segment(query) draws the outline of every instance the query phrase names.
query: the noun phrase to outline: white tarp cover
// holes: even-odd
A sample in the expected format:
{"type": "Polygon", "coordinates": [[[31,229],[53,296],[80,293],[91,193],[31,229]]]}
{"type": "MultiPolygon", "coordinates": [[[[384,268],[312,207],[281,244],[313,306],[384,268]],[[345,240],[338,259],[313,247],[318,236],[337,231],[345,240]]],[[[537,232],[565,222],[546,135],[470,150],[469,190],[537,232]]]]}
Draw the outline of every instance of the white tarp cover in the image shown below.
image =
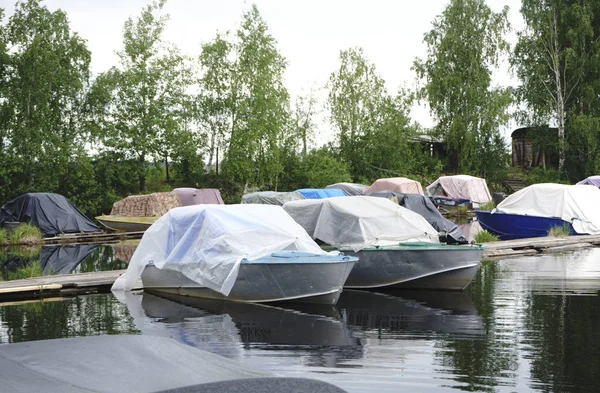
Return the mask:
{"type": "Polygon", "coordinates": [[[419,214],[404,208],[385,198],[376,198],[365,196],[352,196],[354,197],[313,200],[294,201],[286,203],[283,207],[313,238],[323,241],[337,248],[349,248],[354,251],[358,251],[364,248],[379,245],[389,245],[407,241],[416,241],[439,242],[438,232],[419,214]]]}
{"type": "Polygon", "coordinates": [[[485,179],[480,178],[467,175],[457,175],[453,176],[443,176],[439,178],[434,182],[425,188],[428,196],[446,196],[452,198],[461,198],[468,199],[475,203],[482,204],[489,202],[492,198],[486,183],[485,179]]]}
{"type": "Polygon", "coordinates": [[[600,189],[590,185],[567,185],[546,183],[531,185],[511,195],[502,201],[493,212],[555,218],[560,218],[565,221],[571,222],[574,230],[581,234],[600,234],[600,208],[597,203],[600,199],[600,189]]]}
{"type": "Polygon", "coordinates": [[[378,179],[368,188],[364,192],[365,194],[383,191],[391,191],[404,194],[416,194],[425,195],[422,188],[422,185],[417,181],[403,177],[396,177],[394,178],[386,178],[378,179]]]}
{"type": "Polygon", "coordinates": [[[241,202],[243,204],[269,204],[276,205],[280,206],[289,201],[298,200],[302,200],[306,198],[303,195],[296,191],[290,192],[262,191],[258,192],[255,192],[243,195],[241,202]]]}
{"type": "Polygon", "coordinates": [[[152,262],[159,269],[175,270],[201,285],[219,292],[227,296],[235,282],[242,259],[253,260],[281,250],[295,250],[319,254],[326,254],[310,237],[280,206],[248,204],[246,205],[196,205],[172,209],[164,215],[146,231],[129,264],[126,272],[113,285],[112,290],[131,290],[139,279],[145,266],[152,262]]]}
{"type": "Polygon", "coordinates": [[[361,184],[351,183],[347,183],[343,182],[341,183],[337,183],[325,186],[326,189],[333,189],[331,188],[341,189],[347,196],[363,195],[364,191],[368,186],[361,184]]]}

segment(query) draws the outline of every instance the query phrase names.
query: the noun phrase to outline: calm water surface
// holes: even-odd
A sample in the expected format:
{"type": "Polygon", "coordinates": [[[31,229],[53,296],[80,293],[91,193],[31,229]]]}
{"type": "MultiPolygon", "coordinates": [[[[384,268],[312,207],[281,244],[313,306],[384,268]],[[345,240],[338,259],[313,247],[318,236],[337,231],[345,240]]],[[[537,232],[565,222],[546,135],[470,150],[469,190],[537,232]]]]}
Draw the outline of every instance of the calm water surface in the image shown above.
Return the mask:
{"type": "MultiPolygon", "coordinates": [[[[289,376],[316,378],[328,381],[352,392],[440,392],[461,390],[491,392],[595,392],[600,390],[600,249],[590,249],[571,253],[543,255],[485,263],[466,293],[410,291],[381,293],[354,291],[345,291],[336,307],[298,305],[274,306],[250,305],[175,297],[167,298],[144,294],[129,294],[118,299],[111,295],[89,296],[0,307],[0,344],[51,338],[106,334],[148,334],[168,336],[189,345],[289,376]]],[[[117,264],[114,250],[92,251],[101,254],[105,262],[117,264]]]]}

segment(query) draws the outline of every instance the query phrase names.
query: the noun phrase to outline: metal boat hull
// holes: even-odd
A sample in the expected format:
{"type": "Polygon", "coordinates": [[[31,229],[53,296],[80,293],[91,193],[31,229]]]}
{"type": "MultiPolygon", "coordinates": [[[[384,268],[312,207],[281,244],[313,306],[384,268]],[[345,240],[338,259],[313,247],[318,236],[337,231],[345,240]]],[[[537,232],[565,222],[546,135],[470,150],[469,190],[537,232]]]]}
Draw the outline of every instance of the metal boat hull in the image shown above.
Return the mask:
{"type": "Polygon", "coordinates": [[[501,240],[509,240],[536,237],[543,237],[548,236],[548,233],[552,227],[559,227],[568,226],[571,235],[577,235],[571,224],[559,218],[552,218],[501,213],[492,213],[488,211],[476,210],[475,213],[482,228],[499,236],[501,240]]]}
{"type": "Polygon", "coordinates": [[[129,217],[109,215],[95,217],[102,225],[111,230],[121,232],[142,232],[147,230],[159,217],[129,217]]]}
{"type": "Polygon", "coordinates": [[[346,288],[415,288],[445,290],[461,290],[468,286],[479,269],[483,251],[480,246],[450,246],[442,244],[430,244],[418,243],[390,247],[368,248],[355,253],[343,250],[344,254],[358,257],[359,261],[350,274],[344,286],[346,288]]]}
{"type": "Polygon", "coordinates": [[[344,284],[355,263],[356,259],[352,258],[340,258],[339,262],[289,263],[254,263],[250,261],[242,261],[236,281],[228,297],[209,288],[204,287],[180,273],[172,270],[161,270],[152,265],[146,266],[142,274],[143,289],[150,292],[156,291],[187,296],[248,302],[271,302],[280,301],[301,302],[323,304],[336,304],[344,284]]]}

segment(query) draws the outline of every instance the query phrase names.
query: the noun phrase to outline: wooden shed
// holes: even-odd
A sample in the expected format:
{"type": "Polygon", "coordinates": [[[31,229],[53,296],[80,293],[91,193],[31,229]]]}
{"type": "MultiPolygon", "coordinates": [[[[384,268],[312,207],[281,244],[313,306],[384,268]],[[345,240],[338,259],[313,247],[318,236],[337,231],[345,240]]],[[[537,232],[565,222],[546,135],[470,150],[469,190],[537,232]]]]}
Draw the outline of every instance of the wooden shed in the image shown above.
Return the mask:
{"type": "Polygon", "coordinates": [[[556,128],[544,126],[545,127],[524,127],[514,130],[511,135],[512,143],[512,166],[527,168],[537,167],[558,169],[558,151],[557,147],[558,141],[558,132],[556,128]]]}

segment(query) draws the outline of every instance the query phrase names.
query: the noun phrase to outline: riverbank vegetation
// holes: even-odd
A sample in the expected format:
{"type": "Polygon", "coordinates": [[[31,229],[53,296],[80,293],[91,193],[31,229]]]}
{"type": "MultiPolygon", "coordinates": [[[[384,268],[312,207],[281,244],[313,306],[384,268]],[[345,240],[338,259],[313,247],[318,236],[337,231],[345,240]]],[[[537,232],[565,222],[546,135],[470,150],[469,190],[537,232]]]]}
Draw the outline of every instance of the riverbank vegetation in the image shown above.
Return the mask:
{"type": "Polygon", "coordinates": [[[284,76],[288,62],[257,7],[250,4],[232,32],[218,33],[211,41],[203,42],[200,56],[192,59],[162,38],[169,19],[163,12],[165,0],[154,1],[124,23],[122,48],[116,48],[119,62],[97,76],[90,72],[91,53],[85,40],[72,30],[67,15],[60,10],[51,10],[40,0],[17,1],[14,14],[7,18],[0,7],[0,204],[26,192],[41,191],[62,193],[88,216],[110,211],[113,202],[127,195],[171,189],[180,186],[220,188],[227,202],[238,202],[245,189],[291,190],[303,187],[321,187],[341,180],[369,184],[378,177],[407,176],[427,184],[441,174],[462,173],[485,177],[490,185],[500,186],[509,168],[509,149],[499,130],[513,117],[526,126],[557,124],[558,138],[541,135],[534,142],[537,147],[560,150],[560,169],[549,174],[561,181],[573,181],[600,172],[600,95],[596,59],[600,51],[599,0],[586,0],[576,3],[549,3],[539,7],[535,0],[524,0],[521,12],[526,22],[514,49],[505,41],[510,29],[507,19],[508,9],[493,13],[484,0],[451,0],[424,37],[426,55],[413,62],[419,84],[390,92],[367,53],[359,47],[340,48],[338,68],[332,69],[322,97],[313,90],[292,98],[285,85],[284,76]],[[515,89],[493,84],[493,74],[504,59],[508,59],[522,84],[515,89]],[[410,107],[417,101],[429,106],[436,125],[427,130],[411,118],[410,107]],[[315,134],[325,128],[334,131],[334,141],[317,147],[315,134]]]}
{"type": "Polygon", "coordinates": [[[4,228],[0,228],[0,246],[21,245],[34,245],[43,243],[43,239],[42,234],[39,228],[35,226],[23,223],[11,230],[8,230],[4,228]]]}

